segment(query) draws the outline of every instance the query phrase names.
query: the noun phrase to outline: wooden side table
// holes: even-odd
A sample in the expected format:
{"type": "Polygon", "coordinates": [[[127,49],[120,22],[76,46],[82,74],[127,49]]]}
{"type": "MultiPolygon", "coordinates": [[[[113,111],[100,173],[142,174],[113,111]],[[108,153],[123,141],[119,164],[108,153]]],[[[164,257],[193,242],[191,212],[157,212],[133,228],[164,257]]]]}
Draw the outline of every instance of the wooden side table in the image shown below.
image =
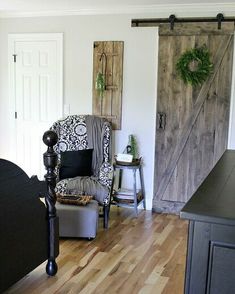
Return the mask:
{"type": "Polygon", "coordinates": [[[116,177],[116,171],[119,170],[118,189],[121,189],[122,183],[123,170],[131,170],[133,174],[133,191],[132,189],[133,194],[133,198],[134,198],[132,203],[124,200],[119,200],[115,199],[115,195],[112,188],[111,194],[113,197],[113,204],[123,207],[130,207],[134,208],[136,216],[138,215],[138,206],[143,203],[144,210],[146,207],[145,192],[144,185],[143,172],[142,167],[141,160],[136,163],[130,163],[132,164],[115,162],[113,166],[114,168],[114,177],[116,177]],[[136,173],[138,170],[140,181],[140,190],[141,191],[137,192],[136,177],[136,173]],[[138,198],[138,194],[141,194],[141,198],[139,200],[138,198]]]}

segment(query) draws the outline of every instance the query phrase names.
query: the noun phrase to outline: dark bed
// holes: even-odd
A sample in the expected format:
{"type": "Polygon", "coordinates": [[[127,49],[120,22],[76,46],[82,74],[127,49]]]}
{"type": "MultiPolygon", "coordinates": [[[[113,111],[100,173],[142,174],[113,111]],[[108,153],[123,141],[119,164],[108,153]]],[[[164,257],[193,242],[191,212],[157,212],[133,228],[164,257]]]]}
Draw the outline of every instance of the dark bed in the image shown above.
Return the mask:
{"type": "Polygon", "coordinates": [[[44,163],[47,170],[46,181],[40,181],[35,177],[29,178],[23,170],[13,163],[4,159],[0,159],[0,233],[1,238],[0,245],[0,293],[1,293],[34,269],[44,261],[48,260],[46,268],[48,275],[55,275],[57,271],[57,267],[55,259],[59,253],[58,221],[55,208],[55,191],[54,193],[55,179],[54,168],[56,164],[57,157],[53,150],[53,147],[57,140],[56,134],[51,131],[47,131],[43,137],[44,143],[48,146],[48,150],[44,155],[44,163]],[[40,197],[45,197],[45,201],[46,205],[40,200],[40,197]]]}

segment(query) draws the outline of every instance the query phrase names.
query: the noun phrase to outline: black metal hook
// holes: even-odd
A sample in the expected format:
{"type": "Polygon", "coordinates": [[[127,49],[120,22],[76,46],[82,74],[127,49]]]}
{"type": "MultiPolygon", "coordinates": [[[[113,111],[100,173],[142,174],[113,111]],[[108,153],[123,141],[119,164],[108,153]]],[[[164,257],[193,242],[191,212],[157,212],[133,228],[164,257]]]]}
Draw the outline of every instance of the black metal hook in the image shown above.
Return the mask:
{"type": "Polygon", "coordinates": [[[102,73],[105,74],[106,74],[106,70],[107,60],[107,55],[103,52],[100,57],[99,61],[102,61],[102,73]],[[104,58],[104,62],[103,64],[103,60],[104,58]]]}
{"type": "MultiPolygon", "coordinates": [[[[106,79],[107,60],[107,56],[106,53],[103,52],[100,57],[99,61],[101,62],[102,60],[102,73],[106,79]],[[104,59],[104,63],[103,61],[104,59]]],[[[105,88],[106,90],[106,86],[105,84],[105,88]]]]}
{"type": "Polygon", "coordinates": [[[102,53],[99,60],[100,62],[103,58],[104,56],[105,58],[105,62],[107,59],[107,57],[105,53],[103,51],[102,53]]]}

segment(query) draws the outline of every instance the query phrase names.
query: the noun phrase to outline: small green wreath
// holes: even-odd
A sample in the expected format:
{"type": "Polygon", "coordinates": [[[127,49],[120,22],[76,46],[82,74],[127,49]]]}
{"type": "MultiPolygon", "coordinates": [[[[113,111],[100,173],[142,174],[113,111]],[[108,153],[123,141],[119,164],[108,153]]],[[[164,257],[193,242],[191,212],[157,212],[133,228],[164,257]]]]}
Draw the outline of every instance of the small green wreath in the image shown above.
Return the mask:
{"type": "Polygon", "coordinates": [[[213,69],[213,65],[210,60],[210,54],[208,50],[204,47],[199,47],[201,48],[194,48],[183,53],[179,59],[176,65],[176,68],[178,73],[185,84],[191,84],[192,86],[196,86],[203,83],[207,78],[209,76],[213,69]]]}

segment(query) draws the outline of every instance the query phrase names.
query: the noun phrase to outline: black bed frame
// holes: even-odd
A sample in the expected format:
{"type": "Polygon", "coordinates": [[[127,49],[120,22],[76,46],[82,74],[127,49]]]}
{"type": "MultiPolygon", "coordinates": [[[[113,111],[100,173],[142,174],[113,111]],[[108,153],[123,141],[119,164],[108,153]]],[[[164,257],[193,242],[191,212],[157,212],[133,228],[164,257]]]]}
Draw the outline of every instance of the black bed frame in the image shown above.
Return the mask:
{"type": "Polygon", "coordinates": [[[57,270],[56,258],[59,253],[59,237],[58,230],[59,224],[55,206],[56,198],[54,189],[56,184],[56,177],[54,170],[57,163],[57,156],[53,149],[58,139],[56,133],[52,131],[46,131],[43,136],[43,142],[48,146],[47,151],[43,154],[44,164],[47,171],[45,177],[45,181],[39,181],[36,176],[29,178],[23,170],[13,163],[4,159],[0,159],[0,254],[0,294],[43,262],[47,260],[46,271],[48,275],[52,276],[56,274],[57,270]],[[45,199],[46,207],[40,199],[40,197],[45,199]]]}

